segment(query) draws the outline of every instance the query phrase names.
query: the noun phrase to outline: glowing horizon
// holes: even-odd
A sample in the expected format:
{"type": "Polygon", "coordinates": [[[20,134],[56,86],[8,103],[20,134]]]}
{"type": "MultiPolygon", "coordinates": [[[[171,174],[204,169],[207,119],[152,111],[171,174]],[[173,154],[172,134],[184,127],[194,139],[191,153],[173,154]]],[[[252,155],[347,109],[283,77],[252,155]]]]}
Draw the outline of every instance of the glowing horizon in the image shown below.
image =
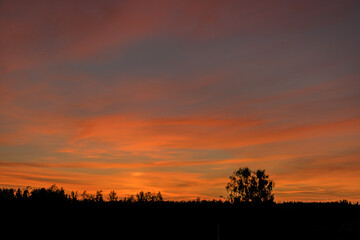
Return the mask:
{"type": "Polygon", "coordinates": [[[345,1],[257,2],[251,1],[154,1],[65,1],[51,2],[1,1],[0,9],[0,187],[49,187],[52,183],[69,191],[116,191],[118,195],[135,193],[141,191],[161,192],[165,199],[215,199],[226,195],[225,186],[234,170],[246,166],[252,169],[265,169],[275,183],[275,201],[334,201],[344,199],[357,202],[360,198],[360,59],[359,1],[345,1]]]}

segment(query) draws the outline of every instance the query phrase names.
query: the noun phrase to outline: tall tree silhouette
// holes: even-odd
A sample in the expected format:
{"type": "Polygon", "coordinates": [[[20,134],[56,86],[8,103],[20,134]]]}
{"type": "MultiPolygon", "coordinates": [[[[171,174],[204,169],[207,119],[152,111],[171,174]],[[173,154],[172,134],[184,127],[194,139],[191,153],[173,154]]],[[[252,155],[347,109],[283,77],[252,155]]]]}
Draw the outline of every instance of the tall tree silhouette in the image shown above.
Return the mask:
{"type": "Polygon", "coordinates": [[[117,193],[115,191],[111,191],[109,194],[109,201],[112,202],[116,202],[118,199],[117,193]]]}
{"type": "Polygon", "coordinates": [[[259,170],[253,171],[246,167],[244,168],[240,168],[232,173],[234,174],[230,176],[230,182],[227,184],[226,189],[229,195],[230,201],[235,202],[252,202],[256,203],[265,202],[274,202],[274,195],[272,194],[272,190],[274,186],[274,181],[270,180],[268,175],[265,174],[265,170],[259,170]]]}
{"type": "Polygon", "coordinates": [[[95,197],[95,201],[98,202],[103,202],[104,201],[103,198],[102,190],[98,190],[96,193],[95,197]]]}

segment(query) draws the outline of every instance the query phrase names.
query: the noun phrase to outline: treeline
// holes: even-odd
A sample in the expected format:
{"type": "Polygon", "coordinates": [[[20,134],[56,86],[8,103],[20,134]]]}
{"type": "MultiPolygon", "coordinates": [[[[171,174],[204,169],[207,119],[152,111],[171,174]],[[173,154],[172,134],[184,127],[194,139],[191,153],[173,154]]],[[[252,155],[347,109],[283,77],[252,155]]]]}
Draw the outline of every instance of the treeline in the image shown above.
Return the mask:
{"type": "MultiPolygon", "coordinates": [[[[200,198],[190,201],[166,201],[160,192],[147,192],[141,191],[134,195],[128,195],[122,198],[119,197],[115,191],[112,191],[108,194],[104,196],[103,191],[99,190],[94,194],[88,193],[84,190],[81,194],[73,191],[68,193],[61,187],[53,185],[48,188],[35,188],[27,187],[23,189],[19,188],[15,189],[11,188],[0,188],[0,203],[18,203],[23,202],[46,204],[71,204],[75,203],[80,204],[105,205],[107,204],[111,206],[125,204],[135,204],[150,205],[153,203],[165,205],[190,206],[200,206],[204,207],[209,206],[213,207],[216,206],[246,206],[246,207],[250,206],[259,205],[259,204],[243,202],[232,202],[228,199],[222,200],[201,200],[200,198]]],[[[262,203],[261,206],[276,206],[281,208],[296,207],[332,207],[336,206],[345,207],[359,206],[359,202],[353,203],[346,200],[341,200],[333,202],[304,202],[262,203]]]]}
{"type": "Polygon", "coordinates": [[[163,202],[163,198],[161,192],[147,192],[141,191],[134,195],[129,195],[122,198],[118,197],[116,192],[112,191],[106,196],[104,196],[102,190],[97,191],[96,194],[89,194],[86,190],[80,194],[77,192],[71,191],[68,195],[62,187],[60,189],[57,185],[53,185],[48,188],[32,188],[28,187],[24,189],[2,188],[0,190],[0,202],[6,202],[21,201],[55,203],[71,203],[78,202],[91,203],[114,202],[137,203],[163,202]]]}

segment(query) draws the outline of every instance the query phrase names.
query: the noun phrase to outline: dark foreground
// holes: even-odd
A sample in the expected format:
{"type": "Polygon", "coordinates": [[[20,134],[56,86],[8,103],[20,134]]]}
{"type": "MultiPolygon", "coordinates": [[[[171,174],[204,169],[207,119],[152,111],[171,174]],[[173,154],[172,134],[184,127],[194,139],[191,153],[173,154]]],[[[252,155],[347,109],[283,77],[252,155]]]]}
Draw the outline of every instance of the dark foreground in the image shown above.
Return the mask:
{"type": "Polygon", "coordinates": [[[109,202],[86,204],[80,202],[75,204],[53,204],[28,202],[22,203],[1,203],[1,218],[6,223],[1,226],[3,234],[9,232],[18,237],[25,236],[31,236],[43,239],[63,238],[78,239],[98,238],[105,239],[207,239],[243,239],[288,238],[293,239],[297,237],[305,238],[320,237],[320,239],[330,236],[340,239],[348,239],[356,233],[360,233],[360,206],[342,203],[299,203],[260,205],[243,204],[233,205],[229,203],[209,202],[188,202],[184,203],[170,202],[119,204],[109,202]]]}

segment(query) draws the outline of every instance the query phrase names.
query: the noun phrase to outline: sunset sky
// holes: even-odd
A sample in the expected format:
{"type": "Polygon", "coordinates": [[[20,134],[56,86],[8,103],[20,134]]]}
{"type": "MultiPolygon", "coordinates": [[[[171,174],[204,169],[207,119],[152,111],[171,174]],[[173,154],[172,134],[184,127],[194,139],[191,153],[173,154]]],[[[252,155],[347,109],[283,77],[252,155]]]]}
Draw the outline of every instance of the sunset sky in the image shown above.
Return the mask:
{"type": "Polygon", "coordinates": [[[247,166],[253,169],[265,169],[275,183],[275,201],[331,201],[343,199],[360,201],[360,1],[327,1],[308,0],[296,1],[223,1],[202,0],[84,1],[45,0],[25,1],[0,1],[0,187],[48,187],[55,184],[68,190],[94,192],[101,189],[106,194],[113,189],[121,196],[142,191],[161,191],[166,200],[211,199],[226,195],[225,186],[234,169],[247,166]]]}

